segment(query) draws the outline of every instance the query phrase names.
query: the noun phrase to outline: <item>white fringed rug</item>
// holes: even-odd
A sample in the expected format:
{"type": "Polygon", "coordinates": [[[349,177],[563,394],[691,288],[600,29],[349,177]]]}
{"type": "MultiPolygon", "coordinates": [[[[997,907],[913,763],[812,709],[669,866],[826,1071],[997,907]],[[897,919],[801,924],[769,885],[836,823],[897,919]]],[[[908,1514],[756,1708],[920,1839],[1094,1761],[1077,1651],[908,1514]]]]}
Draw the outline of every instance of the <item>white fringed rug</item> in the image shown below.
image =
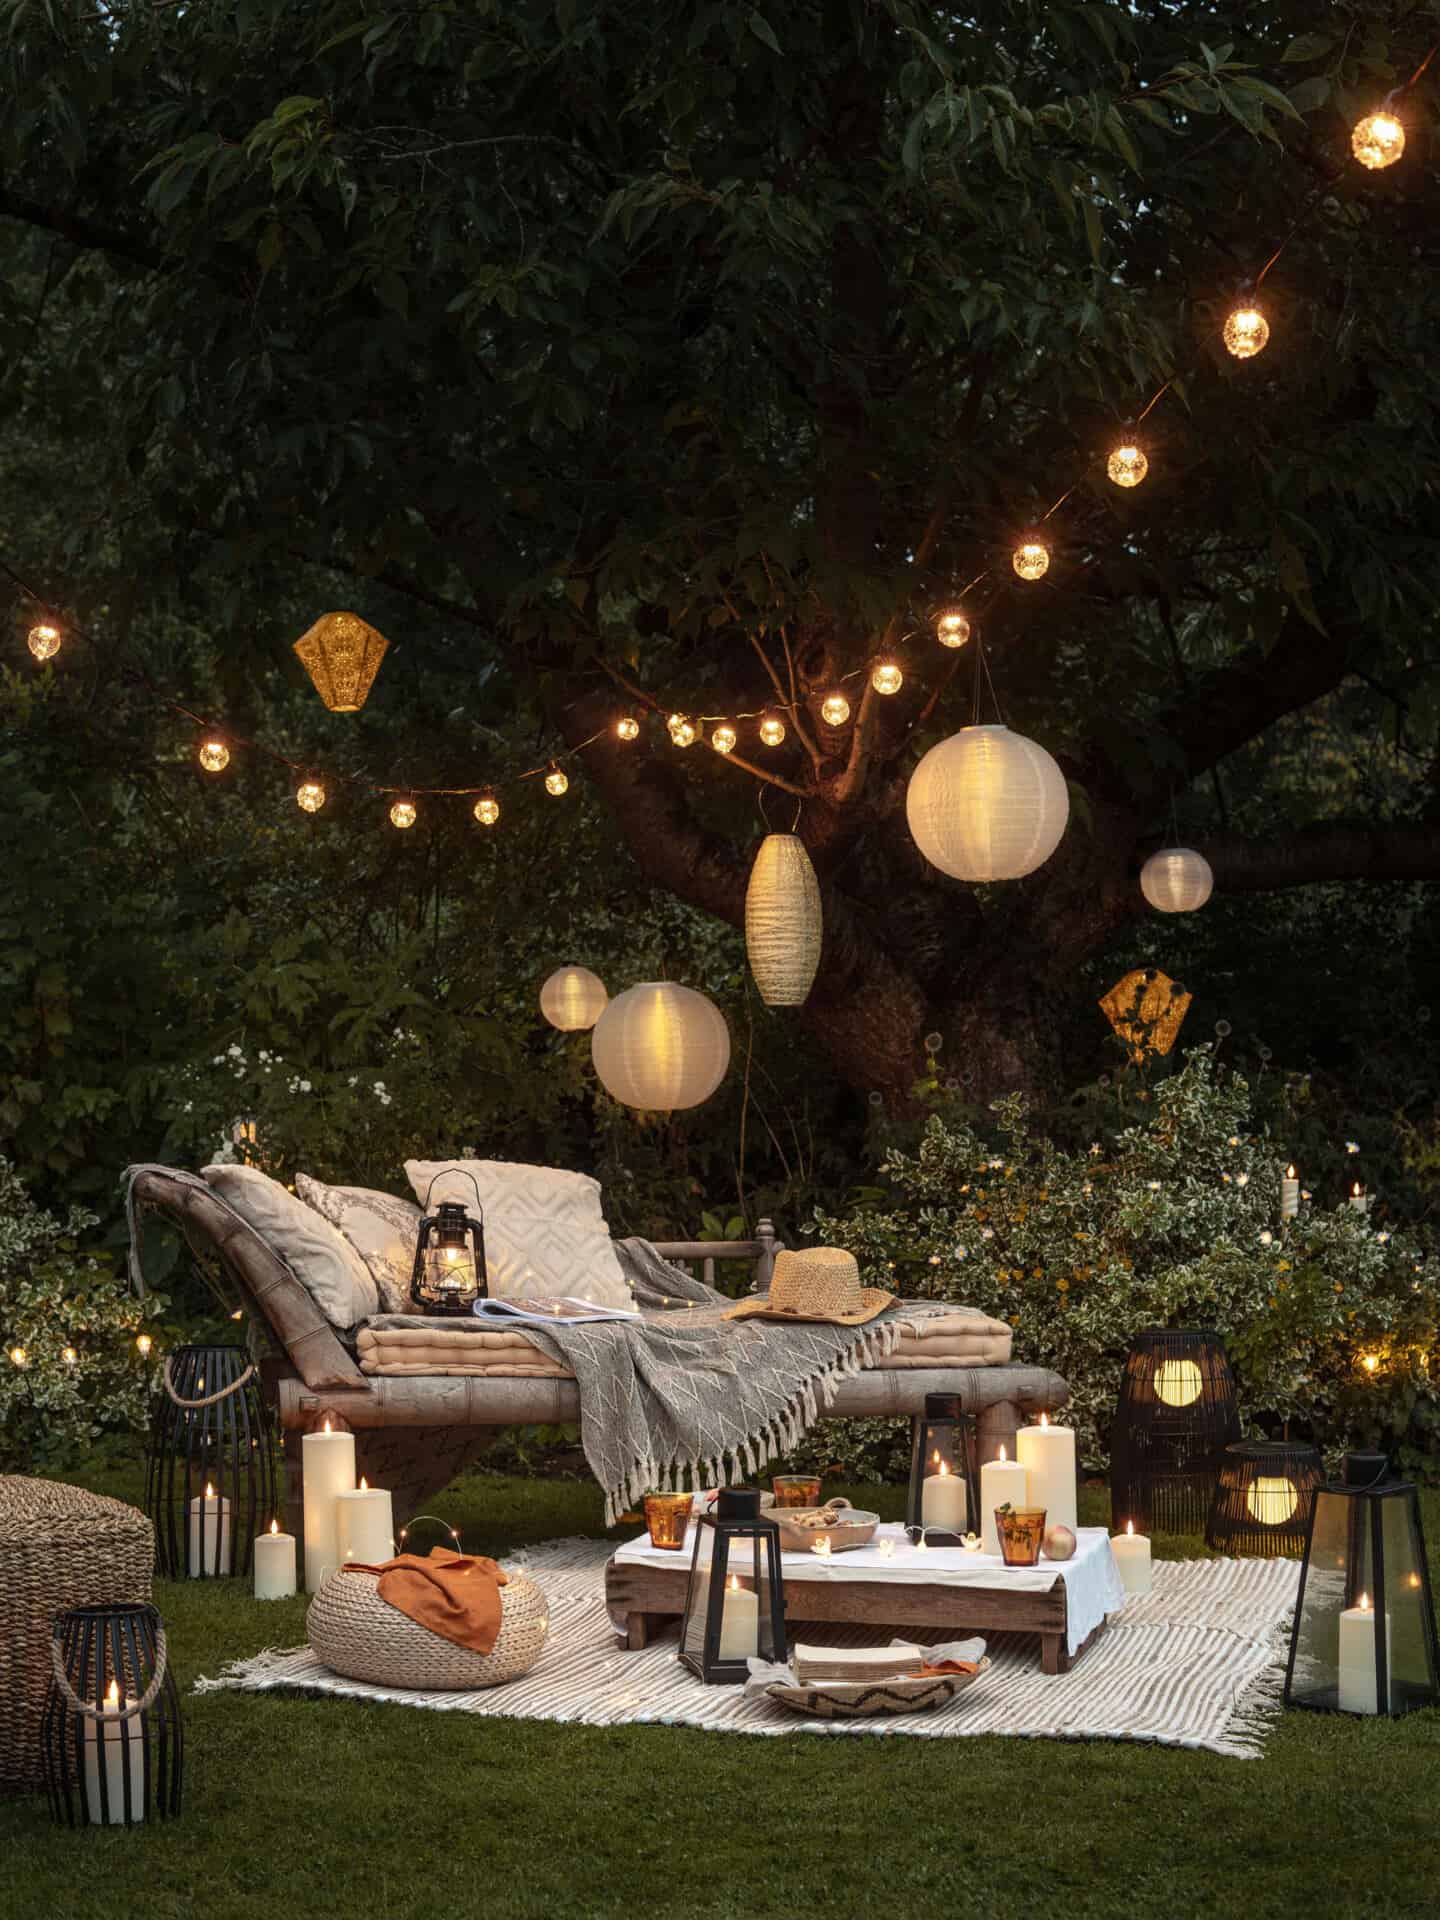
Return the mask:
{"type": "MultiPolygon", "coordinates": [[[[308,1648],[265,1652],[196,1683],[196,1691],[289,1689],[436,1710],[592,1725],[661,1724],[754,1734],[841,1733],[939,1738],[988,1734],[1043,1738],[1136,1740],[1199,1749],[1237,1758],[1257,1758],[1279,1707],[1283,1670],[1283,1628],[1295,1602],[1298,1568],[1294,1561],[1232,1560],[1157,1563],[1152,1594],[1129,1602],[1066,1675],[1042,1675],[1035,1637],[999,1635],[990,1638],[991,1669],[945,1707],[929,1714],[848,1721],[811,1720],[733,1687],[705,1687],[679,1665],[673,1630],[639,1653],[621,1650],[603,1600],[603,1571],[612,1546],[580,1539],[550,1542],[509,1558],[540,1582],[550,1602],[551,1636],[544,1654],[529,1676],[473,1694],[412,1692],[349,1681],[323,1667],[308,1648]]],[[[877,1644],[897,1636],[890,1631],[825,1623],[809,1635],[828,1644],[877,1644]]]]}

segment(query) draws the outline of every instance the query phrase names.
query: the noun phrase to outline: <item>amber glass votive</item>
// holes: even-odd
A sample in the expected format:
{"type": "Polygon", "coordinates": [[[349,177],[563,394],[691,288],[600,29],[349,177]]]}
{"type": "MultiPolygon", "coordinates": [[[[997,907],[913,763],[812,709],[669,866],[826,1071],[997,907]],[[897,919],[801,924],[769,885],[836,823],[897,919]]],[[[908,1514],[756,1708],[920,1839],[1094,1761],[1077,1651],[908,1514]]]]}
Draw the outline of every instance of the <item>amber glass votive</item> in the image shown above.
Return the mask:
{"type": "Polygon", "coordinates": [[[995,1509],[995,1519],[1003,1563],[1009,1566],[1038,1566],[1045,1529],[1046,1509],[1008,1509],[995,1509]]]}
{"type": "Polygon", "coordinates": [[[817,1506],[821,1503],[821,1478],[817,1476],[793,1474],[773,1476],[772,1482],[775,1504],[782,1508],[807,1508],[817,1506]]]}
{"type": "Polygon", "coordinates": [[[658,1548],[678,1551],[684,1548],[694,1495],[689,1493],[646,1494],[643,1502],[644,1514],[651,1544],[658,1548]]]}

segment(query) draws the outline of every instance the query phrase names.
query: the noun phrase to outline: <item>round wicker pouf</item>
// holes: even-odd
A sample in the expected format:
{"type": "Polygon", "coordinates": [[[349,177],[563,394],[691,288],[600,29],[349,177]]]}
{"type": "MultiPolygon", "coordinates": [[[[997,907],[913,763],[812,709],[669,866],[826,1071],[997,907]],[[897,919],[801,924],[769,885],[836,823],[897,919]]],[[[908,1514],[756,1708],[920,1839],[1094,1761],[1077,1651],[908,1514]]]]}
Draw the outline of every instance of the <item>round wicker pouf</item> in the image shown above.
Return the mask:
{"type": "Polygon", "coordinates": [[[326,1576],[309,1607],[306,1636],[313,1651],[329,1668],[347,1678],[378,1685],[421,1690],[467,1691],[496,1685],[521,1677],[535,1665],[548,1638],[549,1611],[542,1589],[522,1571],[508,1570],[508,1584],[501,1589],[503,1620],[493,1651],[485,1656],[434,1634],[378,1597],[378,1575],[337,1570],[326,1576]]]}

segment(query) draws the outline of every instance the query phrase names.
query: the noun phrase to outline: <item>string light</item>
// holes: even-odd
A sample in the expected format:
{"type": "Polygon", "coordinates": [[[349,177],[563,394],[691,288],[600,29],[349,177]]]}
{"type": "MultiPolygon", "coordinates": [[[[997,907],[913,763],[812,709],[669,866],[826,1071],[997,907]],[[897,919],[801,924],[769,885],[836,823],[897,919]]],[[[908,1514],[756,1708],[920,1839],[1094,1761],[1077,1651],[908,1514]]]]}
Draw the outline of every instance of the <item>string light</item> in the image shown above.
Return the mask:
{"type": "Polygon", "coordinates": [[[72,1346],[66,1346],[62,1351],[62,1358],[67,1365],[73,1365],[77,1363],[78,1359],[78,1354],[76,1349],[72,1346]]]}
{"type": "Polygon", "coordinates": [[[1263,312],[1255,306],[1246,305],[1237,308],[1230,313],[1224,324],[1223,337],[1225,347],[1236,359],[1249,359],[1259,354],[1267,344],[1270,336],[1269,324],[1263,312]]]}
{"type": "Polygon", "coordinates": [[[971,622],[960,608],[946,608],[938,614],[935,621],[936,635],[941,645],[954,650],[965,645],[971,636],[971,622]]]}
{"type": "Polygon", "coordinates": [[[568,791],[569,785],[568,775],[557,765],[553,765],[546,775],[544,783],[548,793],[555,797],[561,797],[568,791]]]}
{"type": "Polygon", "coordinates": [[[1051,557],[1047,544],[1036,536],[1029,536],[1017,546],[1012,555],[1013,570],[1022,580],[1033,581],[1042,578],[1049,569],[1051,557]]]}
{"type": "Polygon", "coordinates": [[[300,783],[295,796],[297,805],[303,810],[312,814],[317,813],[326,803],[326,790],[319,781],[311,779],[300,783]]]}
{"type": "Polygon", "coordinates": [[[1383,110],[1363,117],[1355,126],[1352,133],[1351,148],[1353,157],[1368,170],[1381,170],[1389,167],[1401,158],[1405,147],[1404,125],[1392,114],[1383,110]]]}
{"type": "Polygon", "coordinates": [[[682,749],[693,745],[698,736],[698,729],[694,721],[686,715],[677,712],[670,715],[667,724],[673,744],[682,749]]]}
{"type": "Polygon", "coordinates": [[[841,726],[849,719],[851,710],[849,702],[843,694],[836,692],[826,696],[821,704],[820,711],[822,719],[830,726],[841,726]]]}
{"type": "MultiPolygon", "coordinates": [[[[139,1355],[143,1358],[148,1358],[152,1350],[153,1342],[152,1337],[147,1333],[142,1333],[137,1336],[135,1344],[139,1355]]],[[[203,1391],[203,1380],[201,1384],[203,1391]]]]}
{"type": "Polygon", "coordinates": [[[762,718],[758,730],[761,741],[766,745],[772,747],[780,745],[786,737],[786,728],[784,722],[778,715],[771,713],[762,718]]]}
{"type": "Polygon", "coordinates": [[[213,774],[221,772],[228,766],[231,756],[228,748],[222,740],[211,738],[204,741],[198,751],[199,765],[206,771],[213,774]]]}
{"type": "Polygon", "coordinates": [[[638,720],[634,716],[624,715],[617,720],[615,730],[617,737],[623,742],[632,742],[639,737],[640,727],[638,720]]]}
{"type": "Polygon", "coordinates": [[[479,824],[489,827],[497,824],[500,817],[500,807],[498,801],[490,793],[480,797],[474,804],[473,813],[475,819],[479,824]]]}
{"type": "Polygon", "coordinates": [[[1107,461],[1107,475],[1113,483],[1123,488],[1131,488],[1140,484],[1148,472],[1148,460],[1142,449],[1133,443],[1117,445],[1111,452],[1107,461]]]}
{"type": "Polygon", "coordinates": [[[28,648],[37,662],[43,662],[53,657],[60,649],[63,637],[60,628],[48,622],[39,622],[30,629],[27,638],[28,648]]]}
{"type": "Polygon", "coordinates": [[[401,799],[394,802],[389,811],[389,817],[393,826],[401,831],[414,827],[418,816],[416,807],[413,802],[407,799],[401,799]]]}
{"type": "Polygon", "coordinates": [[[9,1357],[14,1367],[22,1369],[28,1366],[29,1358],[26,1348],[22,1345],[15,1345],[9,1351],[9,1357]]]}
{"type": "Polygon", "coordinates": [[[871,673],[870,684],[877,694],[888,696],[897,693],[903,685],[904,676],[899,666],[892,661],[877,662],[871,673]]]}
{"type": "Polygon", "coordinates": [[[727,722],[713,728],[710,738],[710,742],[715,752],[728,756],[733,751],[737,743],[737,736],[734,727],[727,722]]]}

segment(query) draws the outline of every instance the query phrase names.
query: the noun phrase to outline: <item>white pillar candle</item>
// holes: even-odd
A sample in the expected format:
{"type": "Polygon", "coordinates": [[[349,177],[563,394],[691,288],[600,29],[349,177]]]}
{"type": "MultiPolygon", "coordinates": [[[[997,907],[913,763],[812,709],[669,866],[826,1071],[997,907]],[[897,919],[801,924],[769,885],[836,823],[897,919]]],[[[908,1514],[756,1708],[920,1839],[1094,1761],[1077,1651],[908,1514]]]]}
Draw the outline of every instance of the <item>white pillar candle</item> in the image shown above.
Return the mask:
{"type": "Polygon", "coordinates": [[[1020,1429],[1016,1437],[1017,1459],[1027,1472],[1026,1504],[1032,1508],[1044,1508],[1046,1512],[1046,1529],[1059,1524],[1074,1529],[1077,1525],[1077,1482],[1075,1436],[1073,1429],[1051,1425],[1043,1412],[1037,1424],[1020,1429]]]}
{"type": "Polygon", "coordinates": [[[952,1473],[945,1461],[939,1460],[935,1471],[922,1480],[921,1526],[964,1535],[968,1522],[968,1505],[964,1478],[952,1473]]]}
{"type": "Polygon", "coordinates": [[[1352,1186],[1352,1190],[1349,1199],[1349,1207],[1364,1214],[1368,1214],[1371,1203],[1371,1198],[1357,1181],[1352,1186]]]}
{"type": "Polygon", "coordinates": [[[253,1590],[255,1599],[266,1600],[288,1597],[295,1594],[297,1587],[297,1561],[295,1536],[279,1530],[278,1521],[272,1520],[269,1532],[256,1537],[253,1547],[253,1590]]]}
{"type": "MultiPolygon", "coordinates": [[[[1362,1593],[1356,1605],[1343,1611],[1339,1619],[1338,1664],[1338,1705],[1340,1710],[1357,1714],[1374,1715],[1381,1710],[1377,1699],[1376,1648],[1376,1613],[1366,1594],[1362,1593]]],[[[1387,1610],[1384,1620],[1387,1686],[1391,1675],[1391,1617],[1387,1610]]]]}
{"type": "Polygon", "coordinates": [[[757,1656],[758,1650],[759,1598],[754,1591],[741,1585],[737,1576],[731,1576],[724,1591],[719,1650],[720,1660],[741,1660],[757,1656]]]}
{"type": "Polygon", "coordinates": [[[1006,1503],[1019,1510],[1027,1506],[1028,1474],[1020,1462],[1008,1460],[1002,1444],[997,1460],[982,1464],[980,1497],[983,1550],[989,1556],[1000,1557],[999,1535],[994,1512],[1006,1503]]]}
{"type": "Polygon", "coordinates": [[[82,1737],[85,1795],[90,1824],[122,1824],[126,1822],[125,1778],[128,1769],[130,1788],[130,1817],[134,1822],[145,1818],[144,1777],[144,1741],[138,1719],[124,1723],[117,1718],[126,1703],[112,1678],[101,1710],[104,1717],[98,1722],[86,1718],[82,1723],[82,1737]],[[104,1771],[105,1806],[101,1802],[101,1767],[104,1771]]]}
{"type": "Polygon", "coordinates": [[[232,1572],[230,1500],[216,1493],[212,1485],[207,1482],[203,1495],[192,1498],[189,1503],[188,1571],[191,1578],[227,1576],[232,1572]]]}
{"type": "Polygon", "coordinates": [[[1152,1565],[1151,1544],[1148,1537],[1135,1533],[1133,1522],[1127,1522],[1126,1533],[1112,1536],[1110,1543],[1122,1584],[1128,1594],[1145,1595],[1152,1590],[1152,1565]]]}
{"type": "Polygon", "coordinates": [[[337,1565],[352,1561],[372,1565],[382,1563],[394,1557],[392,1498],[388,1490],[370,1489],[363,1477],[357,1490],[340,1492],[336,1499],[336,1533],[337,1565]]]}
{"type": "Polygon", "coordinates": [[[1281,1180],[1280,1187],[1280,1215],[1282,1222],[1294,1218],[1298,1213],[1300,1190],[1296,1167],[1292,1164],[1287,1169],[1281,1180]]]}
{"type": "Polygon", "coordinates": [[[336,1497],[355,1488],[355,1445],[352,1433],[333,1431],[327,1421],[323,1430],[305,1434],[302,1439],[304,1560],[306,1589],[315,1592],[326,1574],[340,1563],[336,1541],[336,1497]]]}

